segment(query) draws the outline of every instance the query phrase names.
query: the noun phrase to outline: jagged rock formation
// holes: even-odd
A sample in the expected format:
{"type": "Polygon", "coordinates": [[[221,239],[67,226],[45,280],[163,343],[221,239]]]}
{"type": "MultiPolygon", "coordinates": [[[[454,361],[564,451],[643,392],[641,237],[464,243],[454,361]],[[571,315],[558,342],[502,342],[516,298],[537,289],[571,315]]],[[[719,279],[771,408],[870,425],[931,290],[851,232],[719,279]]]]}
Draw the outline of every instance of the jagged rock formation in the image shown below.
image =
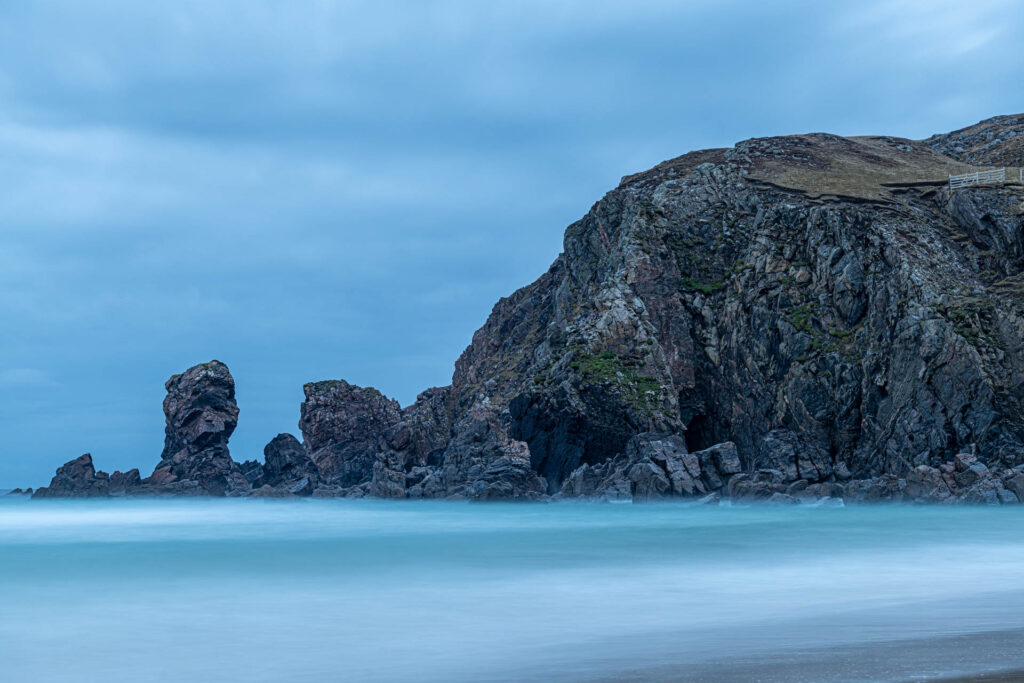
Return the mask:
{"type": "MultiPolygon", "coordinates": [[[[984,165],[1022,166],[1022,116],[996,118],[928,141],[814,134],[743,141],[732,148],[693,152],[626,178],[565,232],[564,251],[538,280],[499,302],[456,364],[451,386],[426,391],[406,409],[374,390],[336,381],[306,384],[300,420],[309,477],[302,490],[315,496],[444,497],[493,500],[584,496],[646,500],[676,497],[794,502],[813,499],[1015,503],[1024,491],[1024,187],[1006,184],[949,190],[945,177],[984,165]]],[[[204,483],[203,491],[244,491],[250,481],[266,496],[288,493],[278,465],[231,467],[225,444],[238,414],[219,409],[208,431],[190,428],[193,409],[179,409],[175,398],[169,410],[168,445],[159,470],[204,483]]],[[[287,462],[305,462],[290,441],[287,462]]]]}
{"type": "Polygon", "coordinates": [[[91,455],[86,454],[59,467],[49,487],[37,489],[33,497],[98,497],[128,495],[246,495],[251,487],[237,464],[231,459],[228,449],[228,441],[237,424],[239,411],[235,399],[234,381],[226,365],[216,360],[193,367],[181,374],[172,376],[165,385],[168,392],[163,404],[166,421],[164,451],[151,477],[142,480],[137,469],[109,474],[94,469],[91,455]]]}
{"type": "Polygon", "coordinates": [[[388,399],[375,389],[358,387],[343,381],[324,381],[304,385],[305,400],[301,408],[300,428],[311,458],[322,475],[341,486],[350,486],[371,480],[376,456],[382,451],[385,435],[400,421],[401,409],[396,401],[388,399]]]}
{"type": "Polygon", "coordinates": [[[33,498],[62,497],[104,497],[109,495],[109,475],[104,472],[95,470],[91,454],[86,453],[58,468],[48,487],[41,487],[33,494],[33,498]]]}
{"type": "Polygon", "coordinates": [[[237,464],[231,459],[228,448],[228,441],[236,426],[239,412],[235,399],[235,383],[226,365],[216,361],[189,368],[184,374],[172,376],[165,385],[167,392],[163,405],[166,421],[164,450],[160,462],[146,482],[151,485],[168,486],[180,482],[193,482],[210,495],[240,495],[248,491],[250,486],[237,464]]]}
{"type": "MultiPolygon", "coordinates": [[[[116,471],[112,474],[96,470],[90,453],[86,453],[58,468],[48,487],[39,487],[35,492],[30,488],[23,492],[35,498],[51,498],[64,497],[87,498],[125,495],[130,490],[140,485],[140,477],[137,469],[132,469],[127,472],[116,471]]],[[[18,488],[17,492],[22,493],[18,488]]]]}
{"type": "Polygon", "coordinates": [[[319,475],[317,467],[306,452],[305,448],[293,435],[284,433],[276,436],[264,449],[264,462],[259,475],[252,483],[253,488],[272,487],[280,487],[294,495],[311,495],[316,486],[319,475]]]}

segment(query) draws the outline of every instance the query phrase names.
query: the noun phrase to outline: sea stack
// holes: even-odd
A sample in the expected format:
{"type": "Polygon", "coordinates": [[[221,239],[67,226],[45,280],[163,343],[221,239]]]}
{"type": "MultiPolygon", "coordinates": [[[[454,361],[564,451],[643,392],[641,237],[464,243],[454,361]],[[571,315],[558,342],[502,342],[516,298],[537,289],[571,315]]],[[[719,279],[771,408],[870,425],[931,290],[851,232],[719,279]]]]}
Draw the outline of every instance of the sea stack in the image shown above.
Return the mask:
{"type": "Polygon", "coordinates": [[[237,425],[239,410],[235,400],[235,386],[233,378],[226,365],[216,360],[190,368],[182,374],[172,376],[165,384],[167,392],[163,405],[166,420],[164,449],[159,464],[146,482],[150,485],[168,487],[180,482],[198,486],[204,492],[212,496],[243,495],[251,488],[237,464],[231,458],[227,442],[237,425]]]}

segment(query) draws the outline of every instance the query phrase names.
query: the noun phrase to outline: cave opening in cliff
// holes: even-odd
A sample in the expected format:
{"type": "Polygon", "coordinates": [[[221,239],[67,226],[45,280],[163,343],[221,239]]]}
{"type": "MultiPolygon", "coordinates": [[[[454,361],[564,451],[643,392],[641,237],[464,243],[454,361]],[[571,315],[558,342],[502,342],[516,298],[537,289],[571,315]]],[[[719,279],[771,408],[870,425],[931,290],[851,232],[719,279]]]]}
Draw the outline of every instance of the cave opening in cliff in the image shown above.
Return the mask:
{"type": "Polygon", "coordinates": [[[697,414],[691,419],[687,425],[684,437],[686,442],[687,448],[690,452],[698,451],[713,446],[716,442],[714,436],[712,423],[706,414],[697,414]]]}

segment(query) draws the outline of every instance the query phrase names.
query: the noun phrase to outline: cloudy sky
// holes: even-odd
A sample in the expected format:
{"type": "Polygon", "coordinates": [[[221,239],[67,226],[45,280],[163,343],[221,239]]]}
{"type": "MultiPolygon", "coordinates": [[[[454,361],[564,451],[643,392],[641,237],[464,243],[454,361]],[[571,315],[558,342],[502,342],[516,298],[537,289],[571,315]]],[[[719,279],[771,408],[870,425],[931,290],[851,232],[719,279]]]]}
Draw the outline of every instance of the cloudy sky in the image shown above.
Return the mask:
{"type": "Polygon", "coordinates": [[[923,137],[1024,108],[1024,11],[1013,1],[921,2],[604,1],[430,2],[77,1],[0,3],[0,485],[41,485],[65,461],[89,450],[103,469],[153,468],[162,447],[164,381],[172,374],[214,357],[230,364],[242,413],[231,448],[236,460],[261,457],[263,444],[280,431],[296,432],[303,382],[337,377],[376,387],[407,405],[422,388],[449,383],[453,362],[497,299],[541,274],[560,251],[562,231],[625,175],[694,149],[728,145],[749,137],[814,131],[923,137]]]}

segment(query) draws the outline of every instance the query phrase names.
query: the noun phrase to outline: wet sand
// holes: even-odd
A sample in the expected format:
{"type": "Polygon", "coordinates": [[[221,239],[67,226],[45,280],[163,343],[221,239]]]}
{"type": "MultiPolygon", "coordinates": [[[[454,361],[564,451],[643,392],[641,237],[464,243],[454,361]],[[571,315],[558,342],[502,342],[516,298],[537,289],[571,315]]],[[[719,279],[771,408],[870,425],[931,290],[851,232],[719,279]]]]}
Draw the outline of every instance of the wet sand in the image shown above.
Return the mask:
{"type": "Polygon", "coordinates": [[[940,638],[927,638],[842,647],[797,649],[789,651],[706,661],[693,665],[677,665],[638,670],[596,679],[605,683],[630,683],[642,681],[698,681],[712,683],[809,683],[885,681],[934,681],[942,683],[964,683],[968,682],[1003,683],[1024,681],[1024,628],[940,638]]]}

